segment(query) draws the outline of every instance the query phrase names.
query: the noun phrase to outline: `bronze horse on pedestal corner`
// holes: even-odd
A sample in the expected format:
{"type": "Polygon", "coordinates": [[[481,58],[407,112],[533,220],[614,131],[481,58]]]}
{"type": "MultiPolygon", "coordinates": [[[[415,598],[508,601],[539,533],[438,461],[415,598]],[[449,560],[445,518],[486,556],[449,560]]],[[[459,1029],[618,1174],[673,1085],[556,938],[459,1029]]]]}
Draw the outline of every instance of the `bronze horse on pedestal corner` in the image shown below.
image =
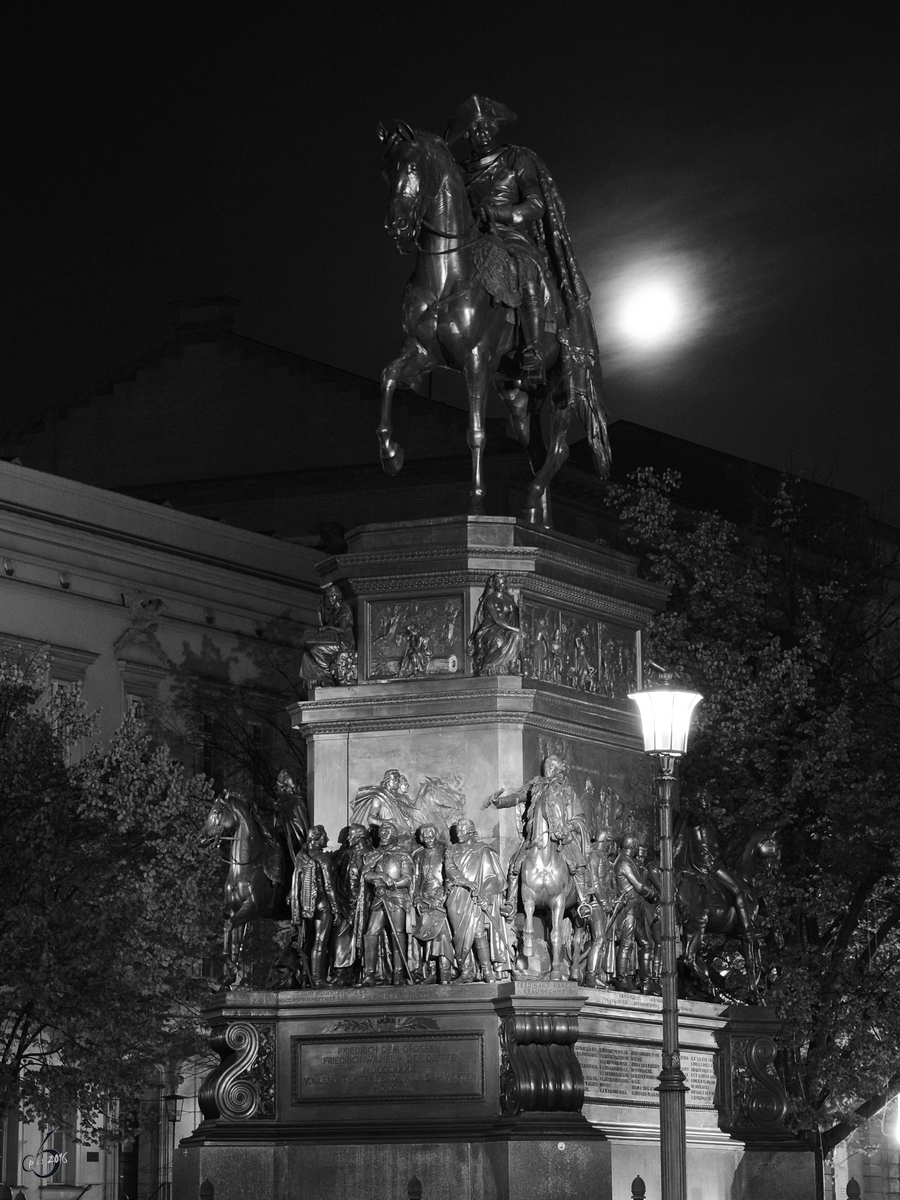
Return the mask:
{"type": "MultiPolygon", "coordinates": [[[[721,999],[726,990],[725,983],[710,966],[703,952],[703,940],[709,934],[738,938],[745,966],[747,985],[751,1002],[757,1003],[761,1000],[764,982],[759,940],[743,936],[734,898],[719,881],[684,870],[677,879],[676,902],[681,922],[684,966],[714,998],[721,999]]],[[[761,867],[776,868],[780,860],[780,846],[777,827],[755,829],[745,842],[736,873],[746,884],[745,893],[751,925],[756,928],[761,908],[760,896],[755,884],[761,867]]]]}
{"type": "Polygon", "coordinates": [[[290,920],[291,914],[287,898],[289,885],[284,876],[286,864],[284,854],[271,835],[266,834],[247,800],[237,792],[227,792],[215,800],[199,836],[200,846],[208,846],[226,840],[230,842],[229,869],[225,885],[225,917],[224,950],[231,986],[236,986],[241,980],[241,953],[246,925],[256,919],[290,920]]]}
{"type": "MultiPolygon", "coordinates": [[[[406,337],[399,354],[383,371],[381,420],[377,431],[382,463],[388,474],[397,474],[403,465],[403,449],[393,437],[392,400],[398,384],[416,390],[430,371],[439,366],[463,373],[469,398],[468,442],[473,462],[469,514],[484,513],[483,457],[485,442],[485,414],[489,384],[494,383],[507,406],[517,438],[528,453],[533,475],[522,516],[525,521],[551,527],[547,486],[569,456],[567,436],[576,416],[584,424],[600,476],[608,475],[609,453],[605,416],[594,391],[589,395],[568,387],[561,344],[555,332],[544,332],[543,352],[547,383],[528,379],[519,364],[514,309],[497,303],[482,281],[488,255],[506,255],[498,240],[483,234],[472,214],[461,171],[443,139],[400,122],[391,133],[379,125],[379,135],[386,149],[384,174],[391,190],[385,225],[402,252],[417,251],[416,264],[403,298],[403,323],[406,337]],[[547,398],[551,400],[549,446],[544,445],[538,415],[547,398]]],[[[573,329],[580,316],[570,317],[573,329]]]]}

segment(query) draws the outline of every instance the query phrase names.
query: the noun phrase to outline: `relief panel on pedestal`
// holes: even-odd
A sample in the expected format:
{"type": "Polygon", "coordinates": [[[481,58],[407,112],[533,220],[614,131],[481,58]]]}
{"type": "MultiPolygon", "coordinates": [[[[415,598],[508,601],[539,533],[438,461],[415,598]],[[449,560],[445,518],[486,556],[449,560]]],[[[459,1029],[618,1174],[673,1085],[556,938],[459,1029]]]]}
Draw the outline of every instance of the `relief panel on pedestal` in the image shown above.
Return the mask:
{"type": "Polygon", "coordinates": [[[636,630],[556,605],[540,603],[529,597],[523,597],[520,606],[523,635],[523,673],[530,677],[608,698],[623,699],[638,686],[638,636],[636,630]]]}
{"type": "Polygon", "coordinates": [[[366,679],[373,680],[409,679],[462,674],[465,669],[464,597],[460,593],[450,595],[367,602],[367,662],[366,679]]]}

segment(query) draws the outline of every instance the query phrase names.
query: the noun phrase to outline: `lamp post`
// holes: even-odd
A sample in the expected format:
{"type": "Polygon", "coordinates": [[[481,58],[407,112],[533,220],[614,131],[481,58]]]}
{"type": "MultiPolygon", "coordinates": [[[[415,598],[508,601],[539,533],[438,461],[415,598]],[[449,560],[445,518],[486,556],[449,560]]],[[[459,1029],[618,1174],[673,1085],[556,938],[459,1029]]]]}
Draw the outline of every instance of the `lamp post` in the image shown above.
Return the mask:
{"type": "Polygon", "coordinates": [[[178,1123],[181,1119],[183,1112],[185,1097],[173,1092],[163,1096],[166,1117],[169,1125],[169,1135],[167,1139],[165,1172],[168,1177],[166,1181],[167,1188],[166,1194],[171,1196],[172,1183],[171,1174],[174,1161],[176,1128],[178,1123]]]}
{"type": "Polygon", "coordinates": [[[676,687],[673,674],[656,667],[660,677],[655,685],[628,696],[637,703],[641,719],[645,753],[655,760],[659,806],[662,957],[662,1069],[659,1077],[661,1190],[662,1200],[686,1200],[686,1163],[685,1076],[681,1069],[679,1046],[675,944],[672,796],[673,785],[676,779],[677,759],[686,752],[691,713],[702,698],[700,694],[676,687]]]}

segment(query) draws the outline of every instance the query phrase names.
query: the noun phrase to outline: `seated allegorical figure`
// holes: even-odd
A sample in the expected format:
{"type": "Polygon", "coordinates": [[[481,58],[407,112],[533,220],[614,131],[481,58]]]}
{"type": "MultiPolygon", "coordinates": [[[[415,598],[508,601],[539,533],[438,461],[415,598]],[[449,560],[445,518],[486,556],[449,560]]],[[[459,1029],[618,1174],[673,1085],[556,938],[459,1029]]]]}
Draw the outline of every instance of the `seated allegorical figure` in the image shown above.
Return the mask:
{"type": "Polygon", "coordinates": [[[494,573],[488,580],[478,604],[472,633],[468,642],[476,676],[485,676],[520,673],[520,659],[523,642],[518,607],[507,585],[506,577],[501,573],[494,573]]]}
{"type": "Polygon", "coordinates": [[[300,665],[300,675],[309,686],[330,686],[351,684],[357,682],[357,656],[352,611],[349,604],[344,600],[338,585],[330,584],[324,590],[320,613],[320,626],[318,631],[307,635],[305,648],[300,665]]]}

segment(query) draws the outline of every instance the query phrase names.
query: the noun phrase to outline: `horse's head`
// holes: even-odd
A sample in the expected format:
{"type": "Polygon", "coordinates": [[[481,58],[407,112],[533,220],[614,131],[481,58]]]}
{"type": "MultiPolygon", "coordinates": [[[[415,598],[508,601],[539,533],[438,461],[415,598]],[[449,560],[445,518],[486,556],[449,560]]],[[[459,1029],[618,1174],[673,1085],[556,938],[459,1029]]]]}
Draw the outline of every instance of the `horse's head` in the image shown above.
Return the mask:
{"type": "Polygon", "coordinates": [[[402,254],[413,250],[422,227],[428,206],[434,201],[441,185],[442,165],[439,160],[444,156],[452,162],[452,156],[442,141],[434,135],[412,129],[407,123],[398,121],[391,132],[379,124],[378,134],[385,147],[385,158],[383,174],[389,185],[389,200],[384,222],[385,227],[395,241],[402,254]]]}
{"type": "Polygon", "coordinates": [[[238,822],[233,809],[226,797],[217,797],[199,834],[199,842],[202,848],[216,843],[226,834],[232,831],[238,822]]]}

